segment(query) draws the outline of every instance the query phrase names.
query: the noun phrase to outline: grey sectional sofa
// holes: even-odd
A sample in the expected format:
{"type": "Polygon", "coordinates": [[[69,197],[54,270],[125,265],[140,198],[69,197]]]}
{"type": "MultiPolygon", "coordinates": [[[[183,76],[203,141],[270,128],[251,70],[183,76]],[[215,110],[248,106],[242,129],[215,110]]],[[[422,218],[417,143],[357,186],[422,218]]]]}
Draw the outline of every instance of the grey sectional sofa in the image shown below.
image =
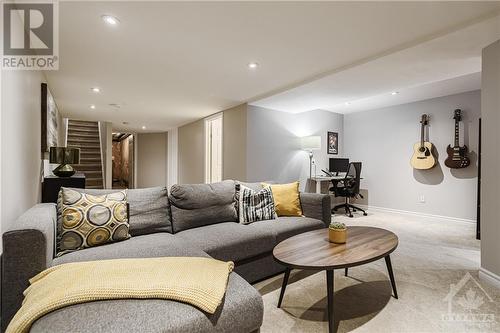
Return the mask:
{"type": "MultiPolygon", "coordinates": [[[[276,220],[256,222],[249,225],[242,225],[238,223],[234,202],[235,181],[230,180],[213,184],[173,185],[167,200],[168,206],[164,221],[149,230],[141,228],[141,232],[135,232],[129,240],[86,249],[55,257],[54,250],[57,216],[55,204],[39,204],[30,209],[18,219],[11,229],[3,234],[1,316],[2,314],[2,332],[21,304],[23,291],[28,285],[28,279],[50,266],[71,262],[97,260],[101,259],[174,256],[209,256],[222,260],[231,260],[235,262],[235,273],[231,273],[224,303],[213,316],[189,305],[174,301],[156,300],[112,300],[80,304],[61,309],[46,315],[35,322],[31,329],[31,333],[52,332],[253,332],[260,330],[263,316],[263,305],[261,295],[249,284],[283,271],[284,267],[274,262],[271,249],[279,242],[296,234],[324,227],[330,223],[330,198],[326,195],[301,193],[301,201],[304,217],[280,217],[276,220]]],[[[138,216],[162,219],[146,209],[160,211],[154,200],[148,198],[148,190],[129,190],[130,221],[138,221],[138,216]]],[[[106,193],[110,190],[84,190],[91,193],[106,193]]],[[[258,189],[260,184],[254,183],[245,185],[258,189]]]]}

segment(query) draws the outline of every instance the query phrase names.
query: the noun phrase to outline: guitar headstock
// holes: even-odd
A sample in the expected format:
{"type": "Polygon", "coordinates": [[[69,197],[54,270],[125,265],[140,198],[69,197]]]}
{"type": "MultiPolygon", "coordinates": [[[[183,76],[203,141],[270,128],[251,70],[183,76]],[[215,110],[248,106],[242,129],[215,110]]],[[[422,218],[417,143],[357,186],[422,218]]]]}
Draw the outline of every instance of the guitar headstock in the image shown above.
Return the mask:
{"type": "Polygon", "coordinates": [[[420,123],[423,125],[428,125],[429,121],[429,117],[430,119],[429,115],[425,114],[424,113],[421,117],[421,119],[420,123]]]}
{"type": "Polygon", "coordinates": [[[462,112],[461,109],[457,109],[454,111],[454,115],[453,119],[457,121],[461,121],[462,116],[461,113],[462,112]]]}

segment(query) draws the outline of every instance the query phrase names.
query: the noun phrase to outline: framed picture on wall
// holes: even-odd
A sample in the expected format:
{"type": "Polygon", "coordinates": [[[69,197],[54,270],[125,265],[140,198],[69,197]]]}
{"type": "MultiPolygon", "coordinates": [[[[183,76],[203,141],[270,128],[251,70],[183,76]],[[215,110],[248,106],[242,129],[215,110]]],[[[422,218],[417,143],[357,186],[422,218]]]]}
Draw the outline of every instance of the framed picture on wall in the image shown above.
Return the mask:
{"type": "Polygon", "coordinates": [[[327,153],[330,154],[338,154],[338,133],[336,132],[328,132],[327,135],[327,153]]]}
{"type": "Polygon", "coordinates": [[[41,150],[42,154],[49,151],[49,148],[53,146],[58,146],[58,110],[54,100],[50,92],[46,83],[42,83],[41,86],[41,150]]]}

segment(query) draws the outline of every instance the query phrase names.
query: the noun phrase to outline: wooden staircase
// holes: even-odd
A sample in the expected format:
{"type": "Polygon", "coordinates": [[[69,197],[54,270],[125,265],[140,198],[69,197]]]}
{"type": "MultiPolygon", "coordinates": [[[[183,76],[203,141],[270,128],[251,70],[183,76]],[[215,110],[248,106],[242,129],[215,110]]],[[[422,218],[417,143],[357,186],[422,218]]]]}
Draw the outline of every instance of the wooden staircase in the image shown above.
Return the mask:
{"type": "Polygon", "coordinates": [[[101,158],[101,151],[99,131],[98,122],[73,120],[68,120],[67,143],[67,147],[73,147],[80,148],[80,164],[74,165],[72,166],[79,172],[83,172],[86,177],[86,188],[103,189],[102,163],[101,158]]]}

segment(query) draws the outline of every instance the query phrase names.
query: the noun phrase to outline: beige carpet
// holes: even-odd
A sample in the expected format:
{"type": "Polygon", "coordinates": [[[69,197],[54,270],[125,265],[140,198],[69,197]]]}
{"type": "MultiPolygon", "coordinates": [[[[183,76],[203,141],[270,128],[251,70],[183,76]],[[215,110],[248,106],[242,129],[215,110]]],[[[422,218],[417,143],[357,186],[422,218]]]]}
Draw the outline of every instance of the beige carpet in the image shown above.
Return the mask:
{"type": "MultiPolygon", "coordinates": [[[[359,214],[352,219],[336,215],[334,220],[344,222],[349,225],[362,225],[382,227],[391,230],[399,236],[400,245],[391,256],[399,295],[398,300],[391,297],[391,289],[384,260],[350,269],[350,277],[343,277],[343,271],[335,271],[334,312],[337,332],[454,332],[500,332],[500,291],[477,279],[480,260],[479,241],[475,240],[475,224],[423,218],[389,213],[371,212],[365,218],[359,214]],[[450,284],[460,285],[450,302],[446,298],[450,291],[450,284]]],[[[326,293],[326,273],[295,270],[291,275],[281,309],[276,308],[283,275],[277,276],[254,285],[263,295],[265,308],[264,322],[260,332],[327,332],[326,293]]]]}

